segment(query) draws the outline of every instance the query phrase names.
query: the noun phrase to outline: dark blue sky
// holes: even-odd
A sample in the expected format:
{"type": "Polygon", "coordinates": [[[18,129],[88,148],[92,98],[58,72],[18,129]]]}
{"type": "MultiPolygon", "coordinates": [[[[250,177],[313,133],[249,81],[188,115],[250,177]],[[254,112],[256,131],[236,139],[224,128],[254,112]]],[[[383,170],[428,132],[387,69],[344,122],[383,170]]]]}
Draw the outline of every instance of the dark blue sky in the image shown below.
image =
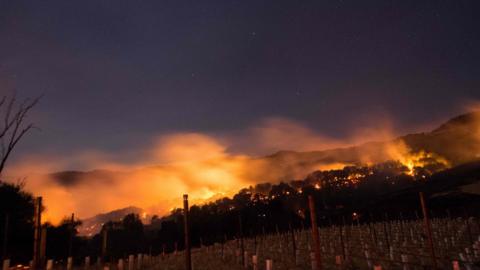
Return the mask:
{"type": "Polygon", "coordinates": [[[159,134],[181,131],[196,131],[210,133],[233,133],[255,124],[262,118],[276,116],[301,121],[319,132],[336,137],[344,137],[351,127],[374,115],[386,114],[393,118],[399,131],[447,118],[459,112],[463,102],[480,99],[480,1],[340,1],[178,1],[84,1],[42,1],[0,0],[0,92],[10,93],[15,90],[20,97],[45,95],[32,117],[43,131],[31,133],[20,147],[16,159],[27,153],[55,152],[65,153],[88,149],[119,153],[133,149],[159,134]]]}

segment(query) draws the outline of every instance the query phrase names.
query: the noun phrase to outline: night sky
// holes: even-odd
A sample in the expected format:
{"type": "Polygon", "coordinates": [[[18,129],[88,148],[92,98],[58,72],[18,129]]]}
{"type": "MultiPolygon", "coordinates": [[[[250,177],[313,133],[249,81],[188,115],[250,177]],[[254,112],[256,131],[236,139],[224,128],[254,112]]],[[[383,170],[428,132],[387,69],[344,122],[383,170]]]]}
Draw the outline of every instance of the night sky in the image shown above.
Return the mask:
{"type": "Polygon", "coordinates": [[[393,118],[396,130],[409,131],[415,127],[443,121],[462,111],[464,104],[480,100],[480,1],[329,1],[101,1],[42,1],[0,0],[0,94],[16,91],[19,98],[44,96],[30,117],[42,131],[33,131],[19,147],[14,160],[33,153],[73,154],[84,149],[93,149],[109,153],[136,156],[135,149],[144,146],[152,137],[173,132],[200,132],[208,134],[235,134],[269,117],[281,117],[300,122],[320,133],[339,138],[346,136],[352,126],[362,125],[374,116],[393,118]]]}

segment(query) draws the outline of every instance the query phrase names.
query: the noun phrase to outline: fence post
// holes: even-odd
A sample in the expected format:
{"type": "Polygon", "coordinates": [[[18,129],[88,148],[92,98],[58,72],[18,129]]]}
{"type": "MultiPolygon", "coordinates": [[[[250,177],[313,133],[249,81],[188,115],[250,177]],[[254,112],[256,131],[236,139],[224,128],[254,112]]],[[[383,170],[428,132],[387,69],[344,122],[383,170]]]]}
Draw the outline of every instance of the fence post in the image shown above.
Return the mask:
{"type": "Polygon", "coordinates": [[[10,266],[10,261],[9,259],[5,259],[4,261],[3,259],[3,263],[2,270],[9,270],[10,266]]]}
{"type": "Polygon", "coordinates": [[[248,257],[249,259],[248,255],[249,257],[248,251],[244,251],[243,256],[243,264],[244,268],[248,268],[248,257]]]}
{"type": "Polygon", "coordinates": [[[273,261],[271,259],[267,259],[266,262],[266,270],[273,270],[273,261]]]}
{"type": "Polygon", "coordinates": [[[185,243],[185,269],[188,270],[192,270],[191,257],[190,241],[189,228],[189,214],[188,195],[186,194],[183,195],[184,209],[184,223],[185,243]]]}
{"type": "Polygon", "coordinates": [[[319,234],[318,229],[316,212],[315,207],[315,203],[313,198],[310,194],[308,197],[309,203],[312,231],[312,235],[314,242],[314,255],[316,267],[317,270],[321,270],[322,269],[321,264],[321,256],[320,249],[319,234]]]}
{"type": "Polygon", "coordinates": [[[47,228],[46,226],[42,226],[41,231],[40,247],[39,252],[39,258],[38,260],[40,265],[44,265],[46,261],[46,250],[47,232],[47,228]]]}
{"type": "Polygon", "coordinates": [[[434,269],[437,269],[437,265],[434,247],[432,236],[430,221],[428,216],[428,212],[427,207],[425,201],[423,192],[419,192],[419,195],[421,203],[422,210],[424,218],[424,222],[425,230],[427,234],[428,238],[430,251],[433,265],[434,269]]]}
{"type": "Polygon", "coordinates": [[[128,260],[128,270],[133,270],[134,268],[134,255],[129,255],[128,260]]]}
{"type": "Polygon", "coordinates": [[[72,258],[73,257],[68,257],[67,260],[67,270],[71,270],[72,268],[72,263],[73,265],[72,258]]]}
{"type": "Polygon", "coordinates": [[[141,270],[143,265],[142,260],[142,254],[137,254],[137,270],[141,270]]]}
{"type": "Polygon", "coordinates": [[[46,266],[46,270],[52,270],[53,268],[53,260],[51,259],[49,260],[47,260],[46,266]]]}
{"type": "Polygon", "coordinates": [[[460,270],[460,266],[458,261],[453,261],[452,264],[453,270],[460,270]]]}
{"type": "Polygon", "coordinates": [[[118,266],[117,264],[118,270],[124,270],[124,264],[123,259],[119,259],[118,262],[118,266]]]}
{"type": "Polygon", "coordinates": [[[341,255],[336,255],[335,258],[335,263],[338,269],[342,269],[343,262],[342,257],[341,255]]]}
{"type": "Polygon", "coordinates": [[[42,201],[42,197],[37,197],[35,201],[34,216],[34,236],[33,251],[33,255],[31,269],[35,270],[39,264],[39,255],[41,232],[41,215],[42,201]]]}

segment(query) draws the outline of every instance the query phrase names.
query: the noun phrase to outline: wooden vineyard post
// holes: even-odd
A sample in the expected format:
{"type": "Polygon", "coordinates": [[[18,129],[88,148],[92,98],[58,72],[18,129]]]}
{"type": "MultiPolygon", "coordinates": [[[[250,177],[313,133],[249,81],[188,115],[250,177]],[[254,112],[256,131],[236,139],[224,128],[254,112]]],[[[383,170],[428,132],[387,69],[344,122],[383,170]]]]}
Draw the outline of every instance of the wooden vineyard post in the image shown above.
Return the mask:
{"type": "Polygon", "coordinates": [[[53,260],[49,259],[51,260],[47,260],[46,265],[46,270],[52,270],[53,268],[53,260]]]}
{"type": "Polygon", "coordinates": [[[453,261],[452,264],[453,270],[460,270],[460,265],[458,261],[453,261]]]}
{"type": "Polygon", "coordinates": [[[428,237],[430,251],[433,265],[434,269],[437,269],[437,265],[435,253],[432,236],[430,221],[428,215],[427,207],[425,201],[423,192],[419,192],[419,195],[423,214],[425,230],[428,237]]]}
{"type": "Polygon", "coordinates": [[[267,259],[266,262],[266,270],[273,270],[273,261],[271,259],[267,259]]]}
{"type": "Polygon", "coordinates": [[[46,262],[46,250],[47,232],[47,228],[46,226],[42,226],[41,231],[41,236],[39,254],[39,263],[40,265],[44,265],[46,262]]]}
{"type": "Polygon", "coordinates": [[[129,255],[128,258],[128,270],[134,270],[134,255],[129,255]]]}
{"type": "Polygon", "coordinates": [[[137,270],[141,270],[143,266],[143,258],[142,254],[138,253],[140,254],[137,254],[137,261],[136,259],[137,264],[136,268],[137,270]]]}
{"type": "Polygon", "coordinates": [[[188,195],[186,194],[183,195],[184,209],[184,221],[185,251],[185,270],[192,270],[191,259],[190,236],[189,233],[189,214],[188,195]]]}
{"type": "Polygon", "coordinates": [[[10,268],[10,260],[8,259],[4,259],[3,262],[2,266],[2,270],[9,270],[10,268]]]}
{"type": "Polygon", "coordinates": [[[119,259],[118,261],[117,268],[119,270],[124,270],[124,264],[123,259],[119,259]]]}
{"type": "Polygon", "coordinates": [[[65,269],[69,270],[72,270],[73,264],[73,259],[72,257],[68,257],[67,260],[67,268],[65,269]]]}
{"type": "Polygon", "coordinates": [[[37,197],[35,201],[34,222],[34,235],[33,252],[32,265],[32,269],[34,270],[39,267],[39,262],[41,234],[41,215],[42,201],[42,197],[37,197]]]}
{"type": "Polygon", "coordinates": [[[315,203],[313,198],[310,194],[308,197],[309,203],[312,231],[312,235],[314,242],[314,251],[316,268],[317,270],[321,270],[322,269],[321,264],[321,257],[320,248],[319,235],[317,223],[317,219],[315,207],[315,203]]]}
{"type": "Polygon", "coordinates": [[[253,255],[252,258],[252,266],[253,270],[258,270],[258,257],[257,255],[253,255]]]}

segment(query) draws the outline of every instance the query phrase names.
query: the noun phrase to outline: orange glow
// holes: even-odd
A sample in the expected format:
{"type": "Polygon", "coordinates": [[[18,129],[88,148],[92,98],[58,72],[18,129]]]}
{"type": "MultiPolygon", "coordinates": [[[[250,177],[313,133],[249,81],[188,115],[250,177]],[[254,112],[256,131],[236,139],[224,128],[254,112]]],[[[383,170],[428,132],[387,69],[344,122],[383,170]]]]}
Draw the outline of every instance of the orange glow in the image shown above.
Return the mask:
{"type": "Polygon", "coordinates": [[[449,162],[444,158],[440,156],[433,153],[429,153],[425,151],[421,151],[414,153],[406,145],[403,141],[401,141],[396,143],[389,146],[389,153],[392,157],[392,160],[398,161],[407,168],[407,174],[413,176],[414,176],[415,172],[415,168],[424,167],[430,164],[435,163],[440,164],[446,167],[450,167],[449,162]]]}
{"type": "MultiPolygon", "coordinates": [[[[175,133],[160,137],[151,144],[134,147],[139,158],[127,164],[116,161],[116,156],[94,151],[57,155],[48,154],[26,157],[16,163],[9,164],[5,173],[13,181],[26,176],[26,189],[38,196],[43,196],[46,208],[43,219],[54,223],[73,213],[82,219],[106,212],[130,206],[140,207],[149,215],[163,215],[182,205],[182,194],[188,193],[192,204],[208,202],[226,196],[231,196],[243,188],[262,182],[276,183],[296,179],[303,179],[309,174],[316,170],[342,169],[346,166],[372,164],[392,160],[397,160],[406,166],[409,174],[413,174],[417,166],[424,166],[426,161],[433,158],[438,162],[450,166],[446,160],[427,152],[412,153],[403,141],[393,140],[395,134],[389,121],[373,119],[374,128],[369,129],[352,127],[352,135],[342,140],[331,138],[292,120],[279,118],[272,118],[261,121],[254,126],[234,135],[216,136],[199,133],[175,133]],[[82,164],[83,168],[108,170],[110,172],[95,171],[78,174],[73,183],[65,184],[52,177],[49,173],[77,168],[73,164],[82,164]],[[325,151],[319,154],[307,152],[299,156],[294,154],[270,155],[280,150],[315,151],[350,146],[359,145],[356,151],[325,151]],[[380,144],[369,144],[368,141],[386,141],[380,144]]],[[[348,180],[354,182],[363,177],[360,175],[351,175],[348,180]]],[[[320,183],[314,187],[320,189],[320,183]]]]}

